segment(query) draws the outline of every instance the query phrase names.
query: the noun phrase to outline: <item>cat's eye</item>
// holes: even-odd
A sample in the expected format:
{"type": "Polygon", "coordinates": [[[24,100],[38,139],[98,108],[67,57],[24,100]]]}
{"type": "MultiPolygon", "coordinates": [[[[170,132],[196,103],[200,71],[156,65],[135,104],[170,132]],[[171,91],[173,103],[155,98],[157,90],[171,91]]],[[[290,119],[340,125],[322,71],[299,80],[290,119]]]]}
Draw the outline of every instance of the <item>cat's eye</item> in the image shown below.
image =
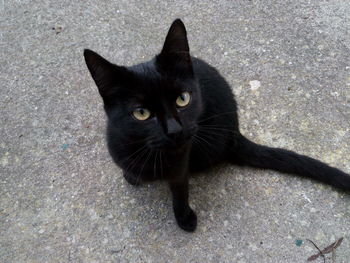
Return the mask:
{"type": "Polygon", "coordinates": [[[137,120],[141,120],[142,121],[146,120],[151,116],[151,112],[147,109],[143,108],[138,108],[133,111],[133,115],[137,120]]]}
{"type": "Polygon", "coordinates": [[[177,106],[182,107],[184,107],[188,105],[190,101],[191,97],[189,92],[182,92],[180,96],[177,97],[176,102],[177,106]]]}

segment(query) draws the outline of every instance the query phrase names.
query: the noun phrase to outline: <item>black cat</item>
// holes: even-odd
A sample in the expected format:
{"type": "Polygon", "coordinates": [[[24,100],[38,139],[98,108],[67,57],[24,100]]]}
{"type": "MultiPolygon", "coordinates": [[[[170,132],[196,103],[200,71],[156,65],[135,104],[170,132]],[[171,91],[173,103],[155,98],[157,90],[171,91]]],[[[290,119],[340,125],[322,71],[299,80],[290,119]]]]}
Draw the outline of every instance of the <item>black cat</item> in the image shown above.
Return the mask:
{"type": "Polygon", "coordinates": [[[350,190],[350,176],[317,160],[286,150],[258,145],[245,138],[239,130],[236,102],[228,84],[216,69],[199,59],[190,56],[185,26],[178,18],[170,27],[161,53],[151,60],[131,67],[125,67],[112,64],[91,50],[84,50],[86,63],[104,101],[104,106],[108,119],[107,138],[109,151],[116,164],[123,169],[124,177],[130,184],[136,185],[144,181],[164,179],[168,182],[173,196],[173,207],[178,226],[187,231],[194,231],[197,223],[197,216],[188,204],[188,179],[191,172],[203,171],[221,162],[230,162],[234,164],[265,168],[312,178],[345,190],[350,190]]]}

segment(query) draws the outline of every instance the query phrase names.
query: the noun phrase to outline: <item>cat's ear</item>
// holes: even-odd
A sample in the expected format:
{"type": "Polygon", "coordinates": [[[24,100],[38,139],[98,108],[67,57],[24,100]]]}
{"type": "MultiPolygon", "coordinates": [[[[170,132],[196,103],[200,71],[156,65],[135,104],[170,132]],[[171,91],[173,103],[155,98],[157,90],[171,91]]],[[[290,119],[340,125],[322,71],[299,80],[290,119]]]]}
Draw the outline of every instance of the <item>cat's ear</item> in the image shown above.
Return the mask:
{"type": "Polygon", "coordinates": [[[192,68],[191,56],[190,56],[188,43],[186,29],[183,23],[180,19],[176,19],[172,24],[169,30],[164,43],[163,48],[161,52],[157,57],[157,62],[166,70],[184,71],[188,73],[193,73],[192,68]]]}
{"type": "Polygon", "coordinates": [[[164,54],[174,53],[185,54],[189,55],[189,47],[188,43],[186,30],[185,26],[181,20],[180,19],[176,19],[172,24],[169,30],[165,40],[163,48],[161,53],[164,54]]]}
{"type": "Polygon", "coordinates": [[[112,95],[112,94],[115,89],[117,84],[122,81],[125,76],[126,71],[127,71],[125,67],[121,67],[111,63],[96,53],[88,49],[84,49],[84,55],[85,61],[90,72],[92,77],[96,84],[102,97],[105,98],[112,95]]]}

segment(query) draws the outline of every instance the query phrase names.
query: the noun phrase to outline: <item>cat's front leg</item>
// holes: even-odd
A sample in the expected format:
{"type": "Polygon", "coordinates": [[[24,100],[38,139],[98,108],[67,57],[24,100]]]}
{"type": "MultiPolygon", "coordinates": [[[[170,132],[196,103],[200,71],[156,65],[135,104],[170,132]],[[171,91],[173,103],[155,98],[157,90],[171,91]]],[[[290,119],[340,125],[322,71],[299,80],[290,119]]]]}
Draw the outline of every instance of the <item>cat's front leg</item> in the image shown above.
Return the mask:
{"type": "Polygon", "coordinates": [[[179,226],[184,230],[189,232],[193,232],[197,225],[197,217],[194,211],[190,207],[188,202],[189,190],[188,176],[187,175],[182,178],[170,181],[169,183],[173,198],[173,208],[176,220],[179,226]]]}

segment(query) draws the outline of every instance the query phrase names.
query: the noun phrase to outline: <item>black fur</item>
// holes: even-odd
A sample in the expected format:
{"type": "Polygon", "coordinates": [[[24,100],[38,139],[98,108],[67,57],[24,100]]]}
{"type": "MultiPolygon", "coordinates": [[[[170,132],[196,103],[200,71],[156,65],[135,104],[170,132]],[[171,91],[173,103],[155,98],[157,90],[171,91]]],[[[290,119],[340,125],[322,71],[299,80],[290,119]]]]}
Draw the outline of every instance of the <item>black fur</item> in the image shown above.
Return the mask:
{"type": "Polygon", "coordinates": [[[117,165],[123,169],[125,179],[131,184],[136,185],[142,182],[163,179],[168,182],[173,196],[173,206],[176,219],[180,227],[187,231],[195,231],[198,218],[188,204],[188,178],[190,172],[204,171],[221,162],[230,162],[236,164],[270,169],[312,178],[345,190],[350,190],[350,176],[317,160],[285,150],[258,145],[250,141],[240,133],[235,99],[228,84],[216,69],[199,59],[190,56],[185,26],[178,18],[170,28],[161,53],[150,61],[127,68],[112,64],[91,50],[84,50],[86,63],[104,101],[105,110],[108,117],[107,138],[109,151],[117,165]],[[151,113],[149,119],[141,121],[134,118],[131,112],[140,107],[148,109],[151,113]],[[186,107],[180,108],[175,104],[177,97],[184,91],[190,92],[191,101],[186,107]]]}

